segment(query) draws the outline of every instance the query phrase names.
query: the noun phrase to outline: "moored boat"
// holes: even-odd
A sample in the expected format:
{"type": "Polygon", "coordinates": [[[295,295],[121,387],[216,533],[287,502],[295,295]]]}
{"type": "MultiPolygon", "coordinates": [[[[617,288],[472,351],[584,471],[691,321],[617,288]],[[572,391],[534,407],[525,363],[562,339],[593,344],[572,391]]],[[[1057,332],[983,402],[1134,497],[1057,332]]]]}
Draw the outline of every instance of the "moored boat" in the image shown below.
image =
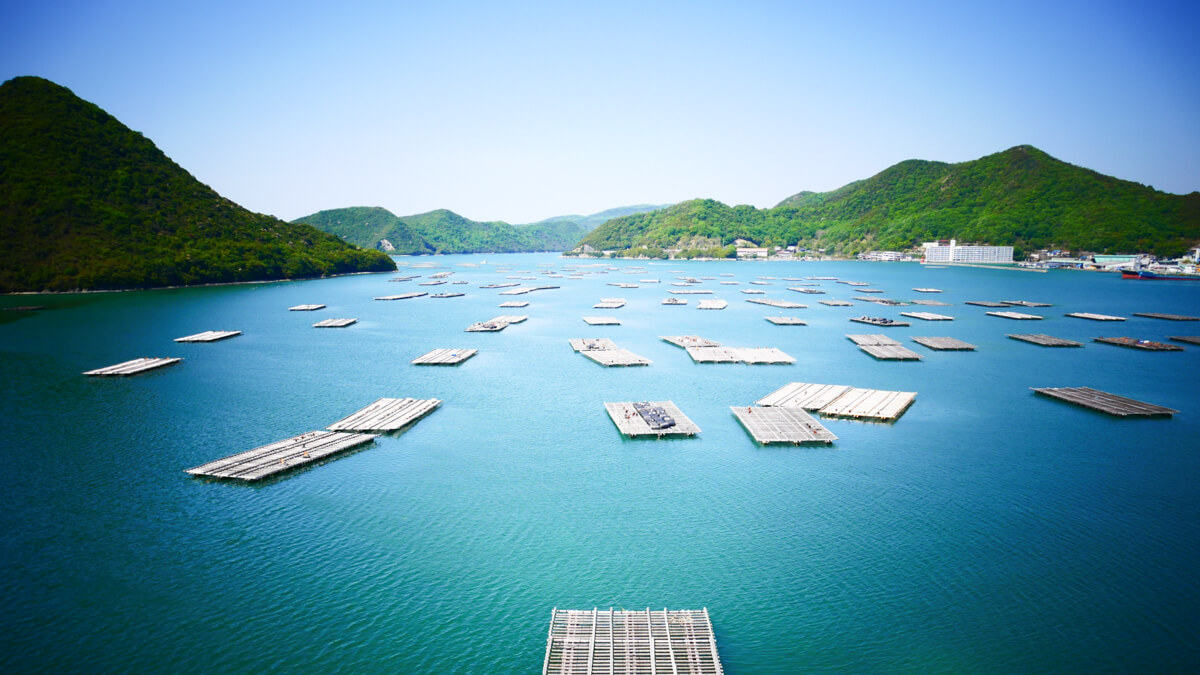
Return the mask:
{"type": "Polygon", "coordinates": [[[1164,280],[1187,281],[1200,281],[1200,274],[1168,273],[1158,273],[1144,270],[1123,270],[1121,274],[1123,279],[1148,280],[1164,280]]]}

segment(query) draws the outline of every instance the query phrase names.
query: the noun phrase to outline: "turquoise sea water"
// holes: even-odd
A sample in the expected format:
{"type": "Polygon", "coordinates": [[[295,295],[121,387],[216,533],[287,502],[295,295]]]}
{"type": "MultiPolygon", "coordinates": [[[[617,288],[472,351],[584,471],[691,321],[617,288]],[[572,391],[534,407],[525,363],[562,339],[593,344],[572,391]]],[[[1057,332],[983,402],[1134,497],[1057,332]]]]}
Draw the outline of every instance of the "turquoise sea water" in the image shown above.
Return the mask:
{"type": "Polygon", "coordinates": [[[403,265],[430,261],[470,284],[420,287],[378,274],[302,282],[73,296],[0,298],[0,306],[46,304],[42,312],[0,313],[2,465],[0,667],[4,672],[540,672],[551,608],[709,608],[727,673],[854,672],[1193,672],[1200,667],[1200,394],[1200,347],[1155,354],[1090,342],[1096,336],[1198,335],[1200,325],[1131,317],[1135,310],[1200,315],[1200,284],[1138,282],[1079,272],[1034,273],[878,263],[612,262],[645,271],[548,280],[538,272],[578,263],[547,254],[400,259],[403,265]],[[445,404],[417,425],[342,458],[262,486],[192,480],[183,469],[326,425],[384,396],[441,398],[445,404]],[[795,380],[919,392],[913,407],[894,425],[827,420],[839,440],[830,447],[765,447],[754,444],[729,412],[795,380]],[[604,412],[603,401],[671,399],[704,430],[696,439],[624,441],[604,412]],[[864,313],[895,318],[908,309],[951,314],[956,320],[885,330],[925,357],[921,363],[874,361],[843,336],[885,331],[846,320],[864,313]],[[1036,396],[1029,387],[1088,386],[1181,410],[1173,419],[1120,420],[1036,396]],[[830,276],[873,283],[888,299],[942,299],[953,307],[824,307],[817,300],[858,296],[857,289],[824,280],[825,296],[791,293],[785,280],[750,287],[759,276],[830,276]],[[798,359],[794,365],[697,364],[657,336],[696,334],[734,346],[776,346],[798,359]],[[569,349],[573,337],[607,337],[654,362],[645,368],[603,368],[569,349]],[[731,306],[722,312],[663,305],[676,271],[700,278],[731,306]],[[86,378],[80,372],[140,356],[181,356],[182,364],[133,378],[86,378]],[[1051,301],[1041,322],[1004,321],[964,300],[1051,301]],[[561,288],[511,298],[479,287],[520,271],[561,288]],[[457,368],[417,367],[408,361],[436,347],[472,347],[481,353],[457,368]],[[1040,332],[1087,342],[1079,349],[1047,349],[1005,338],[1014,332],[1040,332]],[[933,352],[910,341],[920,335],[957,337],[979,346],[976,352],[933,352]],[[464,333],[468,324],[510,312],[531,318],[500,333],[464,333]],[[173,337],[226,328],[246,334],[215,344],[175,344],[173,337]],[[785,311],[744,302],[746,287],[810,307],[785,311]],[[466,292],[466,297],[377,302],[372,297],[419,290],[466,292]],[[1127,316],[1123,324],[1062,317],[1073,310],[1127,316]],[[358,317],[352,328],[316,330],[310,324],[330,317],[358,317]],[[763,316],[800,315],[808,326],[773,326],[763,316]],[[622,326],[589,327],[584,315],[618,316],[622,326]],[[625,297],[622,310],[592,310],[601,297],[625,297]],[[328,304],[319,312],[287,312],[302,302],[328,304]],[[605,284],[661,278],[632,290],[605,284]],[[532,303],[519,311],[497,307],[514,298],[532,303]],[[940,295],[912,293],[912,287],[941,287],[940,295]]]}

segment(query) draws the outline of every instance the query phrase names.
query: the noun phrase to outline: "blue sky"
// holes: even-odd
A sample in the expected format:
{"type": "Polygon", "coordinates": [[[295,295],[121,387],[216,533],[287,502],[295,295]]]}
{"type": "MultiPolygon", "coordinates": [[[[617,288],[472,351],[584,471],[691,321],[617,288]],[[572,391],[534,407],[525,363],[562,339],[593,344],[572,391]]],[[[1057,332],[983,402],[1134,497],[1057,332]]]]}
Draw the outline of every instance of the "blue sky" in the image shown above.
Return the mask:
{"type": "Polygon", "coordinates": [[[292,219],[323,209],[360,205],[382,206],[402,215],[446,207],[473,219],[521,222],[636,203],[666,203],[700,197],[767,207],[800,190],[831,190],[909,158],[961,162],[1027,143],[1066,161],[1177,194],[1200,190],[1200,6],[1193,2],[853,2],[603,3],[361,2],[46,2],[0,8],[0,79],[33,74],[61,83],[153,140],[169,157],[224,195],[253,210],[292,219]]]}

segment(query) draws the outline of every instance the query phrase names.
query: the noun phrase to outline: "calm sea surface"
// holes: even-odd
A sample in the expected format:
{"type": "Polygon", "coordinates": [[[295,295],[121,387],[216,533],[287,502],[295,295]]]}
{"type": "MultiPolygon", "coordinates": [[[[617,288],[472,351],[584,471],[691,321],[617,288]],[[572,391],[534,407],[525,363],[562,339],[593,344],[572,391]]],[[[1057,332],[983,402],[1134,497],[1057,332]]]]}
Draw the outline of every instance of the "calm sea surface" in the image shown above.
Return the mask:
{"type": "Polygon", "coordinates": [[[539,274],[579,263],[549,255],[400,258],[402,266],[433,261],[440,269],[401,269],[423,278],[399,284],[371,275],[302,282],[74,296],[0,298],[0,306],[46,304],[41,312],[0,312],[0,434],[3,507],[0,511],[0,672],[257,672],[534,673],[541,668],[551,608],[709,608],[726,672],[1194,672],[1200,668],[1200,347],[1156,354],[1090,342],[1096,336],[1200,335],[1200,325],[1132,317],[1138,311],[1200,315],[1200,284],[1123,281],[1112,275],[1066,272],[1036,273],[878,263],[614,262],[575,280],[539,274]],[[257,487],[192,479],[185,468],[330,424],[380,397],[441,398],[445,404],[415,426],[334,461],[257,487]],[[919,392],[915,404],[893,425],[826,420],[840,440],[828,448],[755,445],[730,413],[793,380],[919,392]],[[604,412],[603,401],[672,400],[704,430],[696,439],[624,441],[604,412]],[[1034,395],[1029,387],[1088,386],[1181,410],[1173,419],[1121,420],[1034,395]],[[697,364],[658,336],[696,334],[733,346],[776,346],[798,359],[794,365],[697,364]],[[951,307],[822,307],[817,300],[861,295],[848,285],[820,281],[827,295],[800,295],[781,279],[749,286],[758,277],[832,276],[871,283],[890,299],[941,299],[951,307]],[[605,368],[571,351],[567,340],[602,336],[654,362],[646,368],[605,368]],[[720,311],[660,305],[679,275],[715,277],[702,283],[731,305],[720,311]],[[885,331],[925,356],[922,362],[876,362],[843,336],[885,331]],[[183,356],[182,364],[132,378],[87,378],[80,372],[141,356],[183,356]],[[1029,300],[1053,303],[1039,323],[989,317],[967,300],[1029,300]],[[947,313],[956,319],[883,330],[847,321],[864,313],[894,318],[909,310],[947,313]],[[418,367],[408,361],[436,347],[478,348],[480,354],[458,367],[418,367]],[[513,298],[480,287],[511,274],[563,287],[513,298]],[[953,336],[978,345],[977,352],[933,352],[910,341],[911,336],[953,336]],[[1079,349],[1047,349],[1004,337],[1033,331],[1087,342],[1079,349]],[[500,333],[463,333],[468,324],[510,312],[531,318],[500,333]],[[176,344],[174,338],[206,330],[242,330],[245,335],[214,344],[176,344]],[[376,302],[374,296],[416,291],[465,291],[466,297],[376,302]],[[805,302],[807,309],[783,310],[744,302],[754,296],[805,302]],[[1062,316],[1077,310],[1130,317],[1125,323],[1101,323],[1062,316]],[[349,329],[313,329],[312,322],[331,317],[358,317],[349,329]],[[470,284],[418,287],[435,270],[470,284]],[[800,316],[808,326],[774,326],[763,319],[775,314],[800,316]],[[603,296],[628,299],[621,310],[591,309],[603,296]],[[617,316],[621,326],[589,327],[586,315],[617,316]],[[317,313],[286,311],[302,302],[329,305],[317,313]],[[504,300],[528,300],[526,309],[499,309],[504,300]],[[606,284],[661,279],[629,290],[606,284]]]}

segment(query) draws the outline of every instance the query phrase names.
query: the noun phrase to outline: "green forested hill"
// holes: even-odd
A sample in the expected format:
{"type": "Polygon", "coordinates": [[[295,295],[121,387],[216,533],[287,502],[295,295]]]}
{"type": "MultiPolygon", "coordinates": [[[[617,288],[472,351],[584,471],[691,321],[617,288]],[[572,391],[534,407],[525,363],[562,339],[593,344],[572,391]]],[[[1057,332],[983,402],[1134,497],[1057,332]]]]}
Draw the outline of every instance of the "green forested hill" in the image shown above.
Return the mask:
{"type": "Polygon", "coordinates": [[[762,245],[794,245],[825,249],[829,253],[850,254],[869,249],[903,249],[938,238],[998,245],[1014,245],[1019,251],[1050,247],[1101,252],[1145,252],[1168,256],[1179,255],[1200,239],[1200,193],[1173,195],[1062,162],[1031,146],[1020,146],[976,160],[955,164],[914,160],[901,162],[872,177],[826,193],[801,192],[772,208],[732,207],[710,200],[692,200],[664,210],[614,219],[592,232],[581,242],[600,250],[642,248],[653,250],[670,247],[702,249],[729,245],[738,238],[762,245]]]}
{"type": "Polygon", "coordinates": [[[399,217],[380,207],[351,207],[318,212],[292,222],[311,225],[361,247],[376,247],[385,239],[394,247],[397,254],[469,253],[496,252],[561,251],[574,247],[585,233],[575,222],[557,221],[515,226],[502,222],[476,222],[444,209],[421,214],[399,217]]]}
{"type": "Polygon", "coordinates": [[[20,291],[139,288],[208,283],[307,277],[338,273],[395,269],[394,262],[382,253],[358,249],[317,230],[248,211],[222,197],[170,160],[149,140],[65,88],[41,78],[19,77],[0,85],[0,292],[20,291]]]}

